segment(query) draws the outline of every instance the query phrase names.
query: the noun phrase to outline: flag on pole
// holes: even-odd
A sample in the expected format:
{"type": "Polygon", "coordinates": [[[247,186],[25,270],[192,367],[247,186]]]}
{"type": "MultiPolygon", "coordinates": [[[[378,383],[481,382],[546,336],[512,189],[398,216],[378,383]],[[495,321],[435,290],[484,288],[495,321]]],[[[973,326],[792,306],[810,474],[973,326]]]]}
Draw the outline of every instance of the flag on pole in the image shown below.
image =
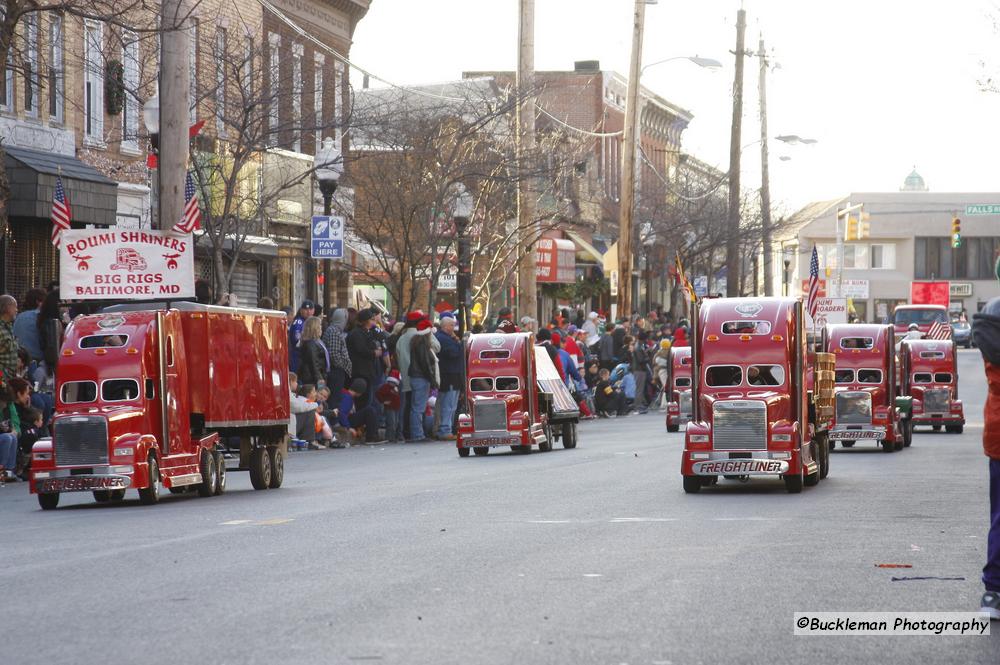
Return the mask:
{"type": "Polygon", "coordinates": [[[63,231],[70,229],[71,216],[71,212],[61,178],[57,174],[56,184],[52,207],[51,218],[52,223],[51,242],[58,249],[61,244],[61,235],[63,231]]]}
{"type": "Polygon", "coordinates": [[[196,189],[192,175],[188,170],[185,185],[185,207],[183,213],[182,219],[175,224],[172,232],[185,234],[190,233],[200,228],[200,223],[201,217],[196,189]]]}
{"type": "Polygon", "coordinates": [[[925,336],[926,339],[937,340],[947,340],[951,339],[951,325],[935,320],[925,336]]]}
{"type": "Polygon", "coordinates": [[[810,316],[815,319],[818,303],[819,281],[819,265],[817,249],[814,243],[812,251],[810,263],[810,274],[808,286],[807,305],[807,310],[810,316]]]}
{"type": "Polygon", "coordinates": [[[687,277],[684,271],[680,255],[677,252],[675,260],[677,278],[678,282],[686,292],[689,300],[693,303],[697,301],[695,289],[687,277]]]}

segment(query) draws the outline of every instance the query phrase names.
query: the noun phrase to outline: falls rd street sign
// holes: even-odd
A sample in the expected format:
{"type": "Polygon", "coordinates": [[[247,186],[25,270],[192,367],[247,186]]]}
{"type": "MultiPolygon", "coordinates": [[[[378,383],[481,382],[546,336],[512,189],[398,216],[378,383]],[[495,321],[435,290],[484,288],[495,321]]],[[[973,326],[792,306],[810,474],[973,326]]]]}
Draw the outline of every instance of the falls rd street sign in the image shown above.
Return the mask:
{"type": "Polygon", "coordinates": [[[965,215],[1000,215],[1000,204],[976,204],[972,205],[967,205],[965,209],[965,215]]]}
{"type": "Polygon", "coordinates": [[[311,224],[311,257],[315,259],[343,259],[344,218],[337,216],[313,216],[311,224]]]}

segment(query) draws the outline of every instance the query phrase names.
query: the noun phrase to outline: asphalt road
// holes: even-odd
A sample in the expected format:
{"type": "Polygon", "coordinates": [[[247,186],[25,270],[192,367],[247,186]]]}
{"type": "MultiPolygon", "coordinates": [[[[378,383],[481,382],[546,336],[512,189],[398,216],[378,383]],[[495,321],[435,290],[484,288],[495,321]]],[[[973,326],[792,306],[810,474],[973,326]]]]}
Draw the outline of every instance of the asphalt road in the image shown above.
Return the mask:
{"type": "Polygon", "coordinates": [[[727,482],[697,495],[684,495],[678,470],[683,434],[666,435],[661,414],[584,424],[577,450],[462,459],[445,443],[292,453],[283,489],[253,492],[246,474],[231,474],[223,497],[169,496],[158,506],[142,507],[132,492],[122,506],[97,506],[85,494],[66,495],[58,511],[42,513],[23,483],[0,488],[0,585],[0,661],[14,665],[99,662],[272,664],[277,663],[606,663],[610,664],[821,663],[1000,663],[1000,623],[989,637],[793,637],[795,611],[973,611],[978,609],[988,516],[986,462],[980,442],[985,383],[978,353],[961,351],[960,382],[969,423],[963,436],[918,432],[910,449],[888,455],[863,444],[833,453],[830,478],[798,495],[787,495],[780,481],[727,482]],[[894,576],[963,577],[960,581],[891,581],[894,576]],[[910,570],[876,569],[877,563],[910,563],[910,570]]]}

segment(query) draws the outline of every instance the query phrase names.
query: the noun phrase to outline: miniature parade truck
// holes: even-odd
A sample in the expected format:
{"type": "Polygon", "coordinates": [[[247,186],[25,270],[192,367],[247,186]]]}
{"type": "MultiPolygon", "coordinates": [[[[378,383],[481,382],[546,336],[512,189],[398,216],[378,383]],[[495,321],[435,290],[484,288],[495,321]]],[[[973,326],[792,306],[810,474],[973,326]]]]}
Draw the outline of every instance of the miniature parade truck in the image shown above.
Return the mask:
{"type": "Polygon", "coordinates": [[[668,397],[667,403],[666,426],[668,432],[677,432],[681,424],[689,422],[692,414],[691,387],[692,380],[691,371],[692,362],[691,347],[678,347],[670,349],[670,364],[668,368],[667,383],[664,389],[668,397]]]}
{"type": "Polygon", "coordinates": [[[576,448],[576,428],[579,418],[578,405],[561,379],[545,348],[533,345],[533,336],[529,333],[471,335],[466,344],[466,412],[460,415],[458,421],[457,446],[460,456],[467,457],[471,449],[478,455],[486,455],[492,447],[509,447],[516,452],[528,453],[534,445],[544,452],[551,451],[554,441],[561,439],[563,448],[576,448]]]}
{"type": "Polygon", "coordinates": [[[951,340],[936,340],[912,339],[902,341],[899,354],[900,372],[900,393],[912,397],[912,426],[929,426],[938,432],[943,425],[948,433],[963,433],[965,421],[962,402],[958,398],[958,375],[956,357],[956,344],[951,340]]]}
{"type": "Polygon", "coordinates": [[[127,489],[136,489],[145,505],[158,502],[162,486],[174,493],[195,490],[204,497],[223,493],[226,483],[226,453],[239,457],[239,470],[249,470],[254,489],[277,488],[282,484],[289,412],[286,316],[281,312],[177,302],[171,305],[138,304],[109,307],[99,314],[78,317],[67,329],[59,360],[52,439],[41,439],[33,446],[30,485],[43,509],[55,509],[63,492],[92,491],[98,502],[122,500],[127,489]]]}
{"type": "Polygon", "coordinates": [[[781,477],[789,493],[800,493],[804,485],[815,485],[829,473],[829,457],[827,433],[833,372],[821,368],[813,372],[815,388],[811,391],[806,367],[810,357],[831,365],[826,354],[808,354],[806,329],[801,301],[790,298],[725,298],[707,300],[697,308],[693,317],[692,421],[687,425],[681,467],[685,492],[692,493],[718,482],[718,476],[746,481],[755,476],[781,477]]]}
{"type": "Polygon", "coordinates": [[[845,447],[852,447],[857,440],[873,441],[887,452],[897,451],[911,444],[912,424],[907,417],[909,410],[908,400],[897,399],[894,337],[892,325],[868,324],[834,324],[826,327],[826,350],[835,356],[835,402],[834,423],[830,431],[831,449],[838,440],[845,447]]]}

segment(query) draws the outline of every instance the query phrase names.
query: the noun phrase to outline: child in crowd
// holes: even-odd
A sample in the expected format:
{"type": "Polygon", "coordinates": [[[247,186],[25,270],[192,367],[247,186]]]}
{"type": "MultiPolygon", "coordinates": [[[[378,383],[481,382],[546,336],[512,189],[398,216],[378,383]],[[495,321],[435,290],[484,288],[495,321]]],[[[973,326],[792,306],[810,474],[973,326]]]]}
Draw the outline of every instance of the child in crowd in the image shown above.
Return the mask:
{"type": "Polygon", "coordinates": [[[314,417],[314,440],[309,442],[309,449],[322,450],[332,446],[334,438],[331,428],[325,417],[320,413],[322,409],[321,405],[319,404],[318,393],[315,386],[307,384],[300,387],[299,394],[304,397],[311,403],[317,404],[317,408],[314,417]]]}
{"type": "Polygon", "coordinates": [[[291,444],[296,448],[305,448],[307,441],[315,440],[315,419],[311,416],[320,408],[316,402],[310,402],[304,397],[298,394],[298,378],[296,372],[289,372],[290,412],[288,431],[292,440],[291,444]]]}
{"type": "Polygon", "coordinates": [[[385,417],[385,438],[391,442],[402,441],[404,437],[402,431],[402,422],[399,417],[400,403],[399,383],[400,383],[399,370],[390,370],[389,376],[376,393],[376,398],[382,406],[385,417]]]}
{"type": "Polygon", "coordinates": [[[367,394],[367,384],[364,379],[356,378],[351,383],[349,387],[342,392],[339,410],[339,424],[350,431],[351,435],[359,438],[364,435],[366,443],[375,444],[385,443],[386,441],[378,437],[377,417],[374,406],[369,403],[360,408],[357,407],[358,399],[367,394]]]}
{"type": "Polygon", "coordinates": [[[601,368],[599,374],[599,380],[595,387],[595,405],[599,417],[606,418],[612,413],[620,416],[625,414],[627,410],[625,395],[621,392],[615,389],[610,379],[610,371],[606,368],[601,368]]]}

